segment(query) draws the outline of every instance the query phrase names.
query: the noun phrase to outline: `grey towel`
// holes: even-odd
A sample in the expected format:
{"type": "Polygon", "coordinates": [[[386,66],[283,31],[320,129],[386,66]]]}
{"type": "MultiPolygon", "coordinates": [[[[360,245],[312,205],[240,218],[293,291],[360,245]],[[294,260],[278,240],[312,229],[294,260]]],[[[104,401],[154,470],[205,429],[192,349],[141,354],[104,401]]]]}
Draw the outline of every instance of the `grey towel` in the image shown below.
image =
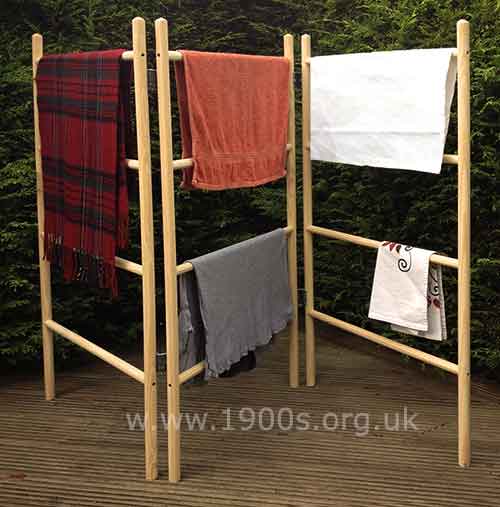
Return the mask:
{"type": "Polygon", "coordinates": [[[291,297],[288,279],[287,240],[285,229],[278,229],[271,232],[194,259],[189,262],[193,263],[195,279],[192,273],[180,276],[179,284],[181,357],[182,369],[188,368],[200,360],[203,354],[207,363],[205,377],[217,377],[250,352],[268,343],[273,335],[285,328],[292,315],[291,297]],[[200,350],[204,341],[204,352],[200,350]],[[205,337],[200,339],[200,332],[205,337]]]}

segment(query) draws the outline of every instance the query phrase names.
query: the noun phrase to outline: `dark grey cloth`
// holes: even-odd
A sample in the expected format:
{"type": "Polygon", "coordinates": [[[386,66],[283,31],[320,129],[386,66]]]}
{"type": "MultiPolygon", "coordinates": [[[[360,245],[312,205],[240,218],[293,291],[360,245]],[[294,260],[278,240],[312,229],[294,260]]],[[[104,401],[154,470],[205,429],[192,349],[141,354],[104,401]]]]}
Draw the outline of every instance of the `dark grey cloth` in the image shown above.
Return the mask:
{"type": "Polygon", "coordinates": [[[179,283],[181,358],[182,369],[188,368],[197,362],[204,353],[207,364],[204,377],[217,377],[250,352],[268,343],[273,335],[285,328],[292,315],[291,297],[288,279],[287,240],[285,229],[278,229],[271,232],[194,259],[189,261],[193,264],[195,278],[188,277],[194,273],[181,275],[179,283]],[[204,352],[199,352],[204,340],[204,352]]]}
{"type": "Polygon", "coordinates": [[[180,357],[179,368],[181,372],[184,371],[205,359],[205,335],[200,310],[197,285],[194,272],[189,272],[183,274],[178,277],[179,301],[179,353],[180,357]]]}

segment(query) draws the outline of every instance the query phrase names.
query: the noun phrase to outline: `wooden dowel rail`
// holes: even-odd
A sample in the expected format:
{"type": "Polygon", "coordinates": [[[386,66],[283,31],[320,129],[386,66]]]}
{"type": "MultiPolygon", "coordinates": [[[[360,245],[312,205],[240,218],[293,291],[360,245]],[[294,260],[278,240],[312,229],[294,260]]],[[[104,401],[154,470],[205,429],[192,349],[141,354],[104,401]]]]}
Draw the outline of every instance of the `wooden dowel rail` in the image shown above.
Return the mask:
{"type": "MultiPolygon", "coordinates": [[[[181,61],[182,59],[182,53],[178,51],[168,51],[169,59],[171,61],[181,61]]],[[[133,51],[125,51],[122,55],[122,59],[125,60],[133,60],[133,51]]]]}
{"type": "Polygon", "coordinates": [[[444,154],[443,157],[443,164],[456,165],[458,165],[458,155],[454,154],[444,154]]]}
{"type": "MultiPolygon", "coordinates": [[[[442,162],[443,164],[454,165],[458,165],[458,163],[459,159],[457,154],[445,154],[444,153],[442,162]]],[[[310,151],[311,148],[309,143],[308,145],[304,145],[305,150],[310,151]]]]}
{"type": "Polygon", "coordinates": [[[170,49],[168,53],[169,55],[169,60],[172,61],[181,61],[182,59],[182,53],[178,51],[172,50],[170,52],[170,49]]]}
{"type": "Polygon", "coordinates": [[[115,266],[120,269],[142,276],[143,274],[143,269],[142,265],[117,256],[115,258],[115,266]]]}
{"type": "Polygon", "coordinates": [[[136,159],[126,159],[125,161],[126,163],[128,168],[134,170],[138,170],[139,168],[139,161],[136,159]]]}
{"type": "MultiPolygon", "coordinates": [[[[181,274],[189,272],[193,270],[193,266],[190,262],[186,262],[179,265],[178,264],[176,268],[177,272],[177,275],[181,275],[181,274]]],[[[283,228],[288,236],[292,235],[293,230],[292,226],[288,226],[283,228]]]]}
{"type": "Polygon", "coordinates": [[[193,270],[193,265],[189,262],[185,262],[177,266],[176,269],[177,275],[180,275],[189,272],[193,270]]]}
{"type": "MultiPolygon", "coordinates": [[[[171,61],[181,61],[182,59],[182,53],[178,51],[169,51],[168,53],[170,62],[171,61]]],[[[122,55],[122,59],[125,60],[133,60],[133,51],[125,51],[122,55]]]]}
{"type": "MultiPolygon", "coordinates": [[[[180,170],[192,167],[194,162],[192,158],[186,158],[184,159],[177,159],[172,161],[172,168],[175,170],[180,170]]],[[[127,167],[133,170],[139,170],[139,163],[137,159],[126,159],[127,167]]],[[[292,148],[291,144],[287,144],[286,148],[289,153],[292,148]]]]}
{"type": "Polygon", "coordinates": [[[308,313],[311,317],[361,337],[367,339],[380,345],[441,369],[453,374],[458,375],[458,365],[443,359],[390,339],[383,336],[360,327],[349,323],[313,309],[308,313]]]}
{"type": "Polygon", "coordinates": [[[193,159],[191,158],[186,158],[184,159],[179,159],[173,160],[172,164],[172,168],[175,170],[180,170],[192,167],[194,163],[193,159]]]}
{"type": "MultiPolygon", "coordinates": [[[[169,51],[169,60],[172,61],[181,61],[182,59],[182,53],[178,51],[169,51]]],[[[123,61],[133,61],[134,55],[134,54],[133,50],[126,50],[128,51],[124,51],[121,57],[123,61]]],[[[38,56],[40,57],[37,57],[36,61],[37,65],[42,57],[43,56],[38,56]]]]}
{"type": "Polygon", "coordinates": [[[200,374],[200,373],[204,371],[206,366],[204,361],[201,361],[190,368],[184,371],[179,374],[179,384],[182,384],[186,382],[200,374]]]}
{"type": "MultiPolygon", "coordinates": [[[[308,231],[314,234],[333,239],[348,242],[362,246],[377,249],[383,242],[334,230],[312,225],[308,227],[308,231]]],[[[433,254],[430,258],[430,261],[435,264],[458,269],[458,259],[437,254],[433,254]]]]}
{"type": "Polygon", "coordinates": [[[120,358],[92,342],[86,339],[74,332],[52,320],[46,320],[43,324],[53,332],[60,336],[65,338],[116,368],[132,378],[143,384],[144,384],[144,372],[120,358]]]}
{"type": "MultiPolygon", "coordinates": [[[[178,170],[192,167],[194,162],[192,158],[187,158],[183,159],[179,159],[173,160],[172,165],[173,170],[178,170]]],[[[293,149],[291,144],[287,144],[286,148],[287,152],[289,152],[293,149]]]]}
{"type": "MultiPolygon", "coordinates": [[[[452,55],[453,57],[457,57],[458,55],[458,48],[452,48],[452,55]]],[[[307,65],[310,65],[311,61],[311,59],[310,57],[303,59],[303,63],[307,65]]]]}

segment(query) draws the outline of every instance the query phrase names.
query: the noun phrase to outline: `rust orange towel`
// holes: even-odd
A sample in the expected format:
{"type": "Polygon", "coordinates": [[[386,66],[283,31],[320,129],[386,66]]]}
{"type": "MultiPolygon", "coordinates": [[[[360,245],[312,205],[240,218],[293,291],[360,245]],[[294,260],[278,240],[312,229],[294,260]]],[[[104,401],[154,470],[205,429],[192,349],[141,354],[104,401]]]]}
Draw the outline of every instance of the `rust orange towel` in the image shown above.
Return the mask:
{"type": "Polygon", "coordinates": [[[286,173],[285,169],[289,97],[288,91],[289,61],[283,57],[274,57],[189,51],[181,51],[184,60],[176,63],[176,78],[180,117],[183,158],[194,158],[194,166],[184,171],[182,188],[195,188],[215,190],[256,186],[283,177],[286,173]]]}

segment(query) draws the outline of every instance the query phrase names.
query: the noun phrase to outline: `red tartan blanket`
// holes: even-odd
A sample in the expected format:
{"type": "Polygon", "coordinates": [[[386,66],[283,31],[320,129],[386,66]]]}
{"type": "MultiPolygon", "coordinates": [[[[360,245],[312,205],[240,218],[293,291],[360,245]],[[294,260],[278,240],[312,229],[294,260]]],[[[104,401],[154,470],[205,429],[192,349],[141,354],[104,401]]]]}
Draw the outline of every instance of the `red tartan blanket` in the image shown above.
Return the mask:
{"type": "Polygon", "coordinates": [[[126,247],[128,236],[128,197],[125,158],[129,116],[129,101],[131,64],[120,59],[124,49],[44,56],[40,61],[36,75],[42,155],[45,213],[45,259],[62,268],[65,280],[83,280],[96,287],[111,289],[113,296],[118,292],[114,261],[117,249],[126,247]]]}

